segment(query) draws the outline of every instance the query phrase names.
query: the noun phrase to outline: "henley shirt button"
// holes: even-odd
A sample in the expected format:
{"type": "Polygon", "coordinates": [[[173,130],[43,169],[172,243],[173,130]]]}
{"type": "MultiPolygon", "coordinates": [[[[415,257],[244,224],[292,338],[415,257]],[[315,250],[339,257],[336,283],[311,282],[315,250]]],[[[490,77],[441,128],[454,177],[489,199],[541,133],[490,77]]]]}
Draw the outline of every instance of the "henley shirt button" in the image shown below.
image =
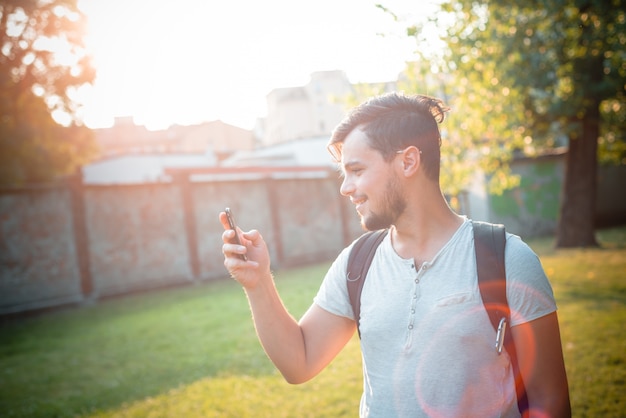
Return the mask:
{"type": "Polygon", "coordinates": [[[413,325],[409,325],[408,328],[408,329],[412,330],[413,329],[413,325]]]}
{"type": "Polygon", "coordinates": [[[420,283],[419,282],[419,278],[416,278],[415,281],[416,284],[420,283]]]}

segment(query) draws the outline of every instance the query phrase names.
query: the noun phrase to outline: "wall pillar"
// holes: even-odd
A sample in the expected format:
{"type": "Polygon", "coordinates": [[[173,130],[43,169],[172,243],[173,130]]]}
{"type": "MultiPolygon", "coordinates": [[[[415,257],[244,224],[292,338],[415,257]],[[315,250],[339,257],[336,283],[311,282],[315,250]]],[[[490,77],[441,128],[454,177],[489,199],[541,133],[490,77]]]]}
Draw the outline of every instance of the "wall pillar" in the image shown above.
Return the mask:
{"type": "Polygon", "coordinates": [[[200,264],[198,252],[197,237],[197,228],[192,191],[188,173],[182,172],[174,176],[174,181],[180,188],[184,220],[185,234],[187,245],[190,267],[194,281],[200,278],[200,264]]]}
{"type": "Polygon", "coordinates": [[[94,290],[93,279],[91,272],[90,259],[90,252],[85,209],[85,205],[84,188],[81,169],[79,168],[68,180],[69,189],[71,198],[72,219],[74,236],[74,241],[82,294],[84,299],[92,299],[94,290]]]}
{"type": "Polygon", "coordinates": [[[281,209],[280,198],[278,190],[277,180],[269,178],[266,181],[268,193],[268,197],[270,209],[272,228],[274,235],[274,239],[276,251],[276,255],[277,267],[283,264],[285,258],[282,233],[282,228],[281,209]]]}

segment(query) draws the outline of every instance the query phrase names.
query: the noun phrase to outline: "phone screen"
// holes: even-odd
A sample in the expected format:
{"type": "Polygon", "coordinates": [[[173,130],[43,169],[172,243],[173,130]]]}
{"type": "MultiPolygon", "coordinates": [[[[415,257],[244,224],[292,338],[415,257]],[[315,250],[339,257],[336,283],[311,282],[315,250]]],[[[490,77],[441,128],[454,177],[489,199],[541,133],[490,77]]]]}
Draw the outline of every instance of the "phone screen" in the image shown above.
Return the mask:
{"type": "MultiPolygon", "coordinates": [[[[231,211],[229,207],[225,208],[225,213],[226,213],[229,225],[229,228],[235,231],[235,243],[241,246],[241,242],[239,238],[233,216],[231,211]]],[[[244,254],[239,254],[239,258],[243,260],[247,260],[247,256],[244,254]]]]}

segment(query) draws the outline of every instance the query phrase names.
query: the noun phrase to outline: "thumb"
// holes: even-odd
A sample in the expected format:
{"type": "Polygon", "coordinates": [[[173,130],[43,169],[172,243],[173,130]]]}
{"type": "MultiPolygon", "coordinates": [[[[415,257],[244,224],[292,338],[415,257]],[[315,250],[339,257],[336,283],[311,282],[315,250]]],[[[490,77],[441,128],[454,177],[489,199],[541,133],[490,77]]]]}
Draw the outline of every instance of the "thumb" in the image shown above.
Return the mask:
{"type": "Polygon", "coordinates": [[[254,245],[257,246],[260,242],[258,241],[262,241],[262,239],[261,235],[258,230],[253,230],[246,232],[242,232],[242,237],[251,242],[253,246],[254,245]]]}

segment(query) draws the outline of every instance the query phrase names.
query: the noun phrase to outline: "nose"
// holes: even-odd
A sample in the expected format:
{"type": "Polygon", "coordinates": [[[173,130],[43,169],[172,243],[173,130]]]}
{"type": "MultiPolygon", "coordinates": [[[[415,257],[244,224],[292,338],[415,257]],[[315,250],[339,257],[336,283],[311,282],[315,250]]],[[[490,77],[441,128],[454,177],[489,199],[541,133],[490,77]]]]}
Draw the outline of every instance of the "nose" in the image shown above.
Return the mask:
{"type": "Polygon", "coordinates": [[[349,196],[354,193],[355,187],[354,189],[354,184],[353,182],[349,180],[348,176],[344,177],[340,187],[340,191],[341,195],[345,196],[349,196]]]}

